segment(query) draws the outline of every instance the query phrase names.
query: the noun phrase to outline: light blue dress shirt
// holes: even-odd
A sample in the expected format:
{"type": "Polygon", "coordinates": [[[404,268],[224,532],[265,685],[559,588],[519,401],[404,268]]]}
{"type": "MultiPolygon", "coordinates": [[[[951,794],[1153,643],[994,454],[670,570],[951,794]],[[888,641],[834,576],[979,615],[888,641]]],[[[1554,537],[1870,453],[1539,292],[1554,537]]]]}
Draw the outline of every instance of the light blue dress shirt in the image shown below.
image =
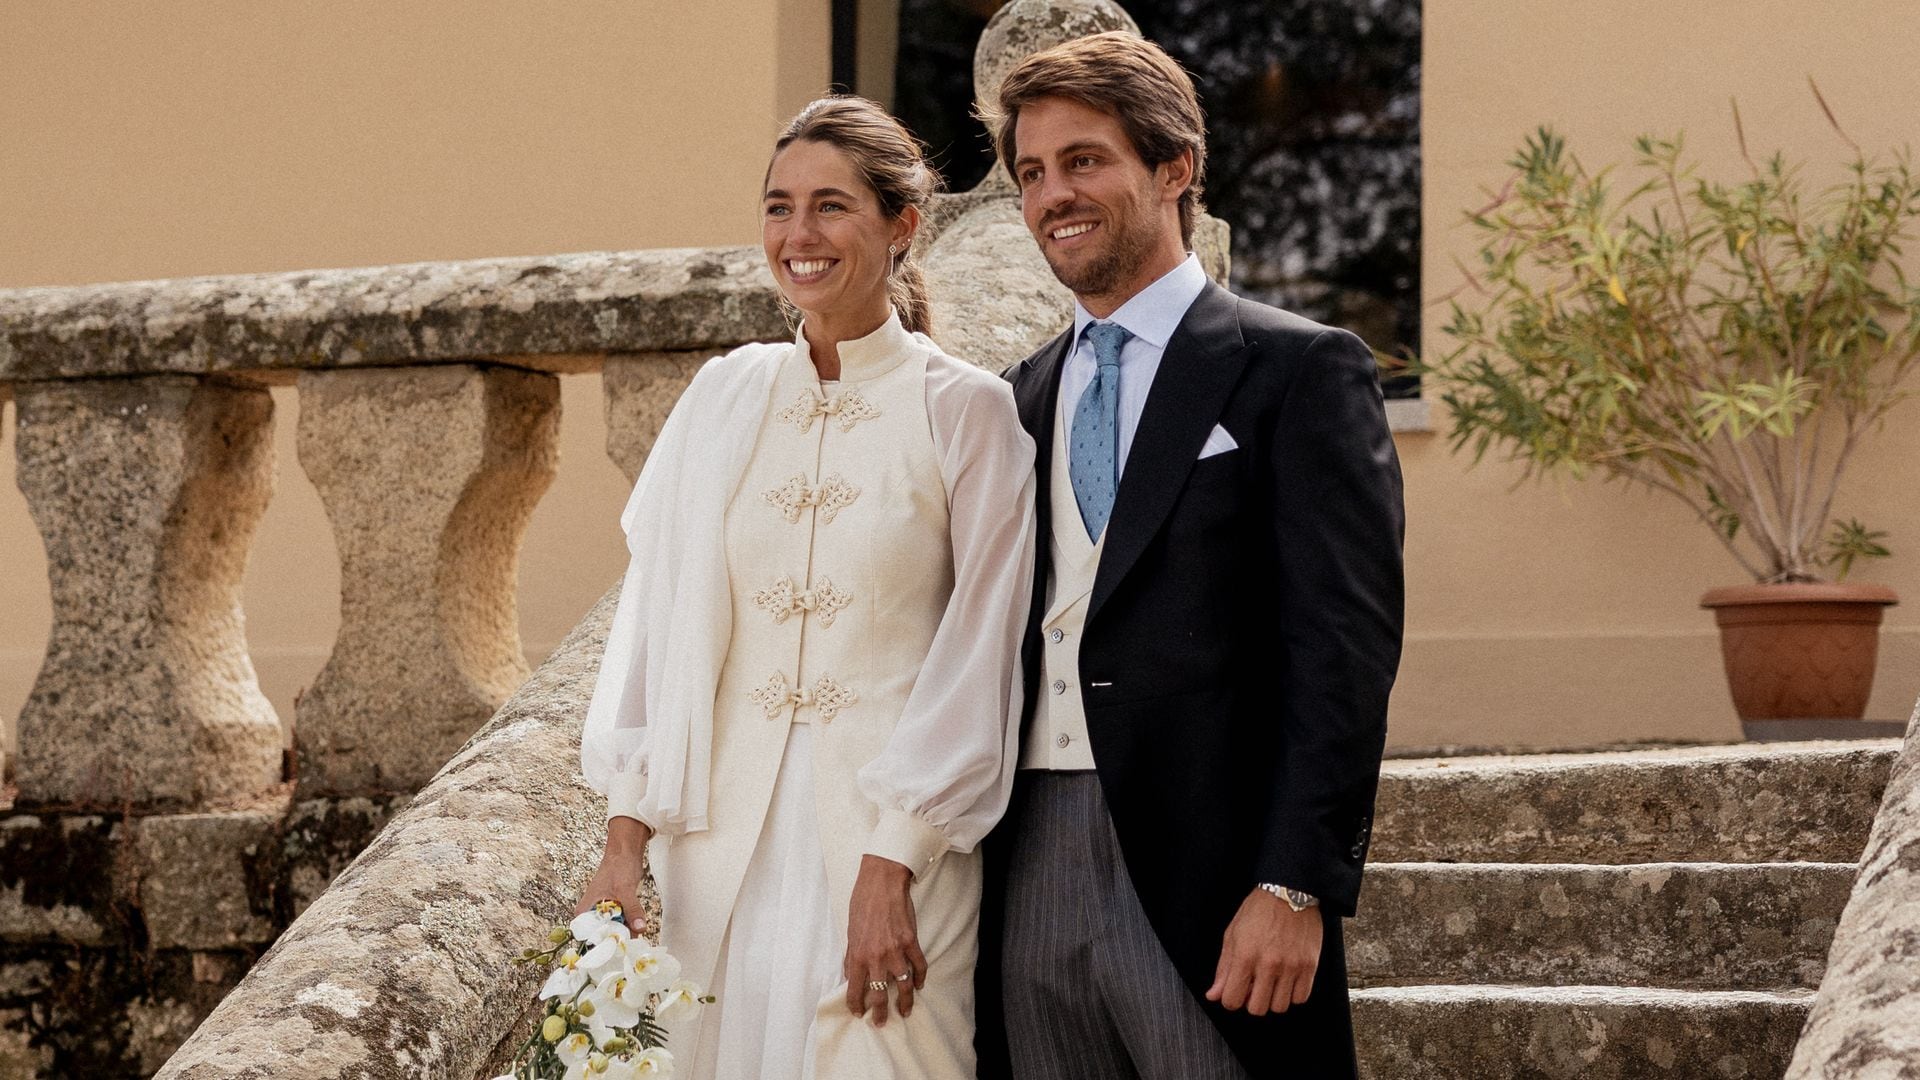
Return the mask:
{"type": "MultiPolygon", "coordinates": [[[[1195,255],[1189,253],[1184,261],[1125,302],[1106,321],[1119,324],[1133,335],[1122,348],[1117,423],[1117,456],[1116,481],[1122,476],[1149,392],[1169,340],[1208,280],[1195,255]]],[[[1083,332],[1087,325],[1098,320],[1076,300],[1073,331],[1076,344],[1063,367],[1060,388],[1062,434],[1070,430],[1077,405],[1096,373],[1095,349],[1083,332]]]]}

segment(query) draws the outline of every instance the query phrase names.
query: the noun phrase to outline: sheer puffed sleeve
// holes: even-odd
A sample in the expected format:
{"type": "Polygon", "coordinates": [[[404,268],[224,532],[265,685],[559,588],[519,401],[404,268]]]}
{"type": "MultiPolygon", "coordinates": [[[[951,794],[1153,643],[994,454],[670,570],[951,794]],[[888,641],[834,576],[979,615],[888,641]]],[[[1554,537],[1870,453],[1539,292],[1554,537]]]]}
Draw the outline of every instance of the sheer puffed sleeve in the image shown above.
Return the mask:
{"type": "Polygon", "coordinates": [[[954,572],[953,592],[905,708],[884,751],[857,774],[860,789],[882,812],[865,851],[899,862],[920,877],[947,851],[970,851],[1004,814],[1018,762],[1022,684],[1018,649],[1029,609],[1035,537],[1034,444],[1021,427],[1009,385],[983,370],[938,353],[928,363],[927,404],[948,501],[954,572]]]}

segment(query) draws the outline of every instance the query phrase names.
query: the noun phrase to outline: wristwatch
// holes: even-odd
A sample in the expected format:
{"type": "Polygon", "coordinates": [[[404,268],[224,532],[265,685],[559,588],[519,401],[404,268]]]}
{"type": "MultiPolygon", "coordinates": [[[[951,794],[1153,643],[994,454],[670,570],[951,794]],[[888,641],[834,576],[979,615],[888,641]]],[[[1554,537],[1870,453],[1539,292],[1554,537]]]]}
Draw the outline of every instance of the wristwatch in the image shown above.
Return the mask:
{"type": "Polygon", "coordinates": [[[1319,905],[1319,899],[1303,891],[1269,883],[1259,883],[1258,888],[1283,900],[1294,912],[1298,913],[1319,905]]]}

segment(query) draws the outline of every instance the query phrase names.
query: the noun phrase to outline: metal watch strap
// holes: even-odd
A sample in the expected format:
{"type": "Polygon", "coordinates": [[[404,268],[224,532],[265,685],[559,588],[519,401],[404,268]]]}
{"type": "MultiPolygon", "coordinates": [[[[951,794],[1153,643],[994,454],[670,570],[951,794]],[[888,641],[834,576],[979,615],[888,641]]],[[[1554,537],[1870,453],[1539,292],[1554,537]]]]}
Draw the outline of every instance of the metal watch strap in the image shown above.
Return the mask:
{"type": "Polygon", "coordinates": [[[1269,883],[1259,883],[1258,888],[1271,894],[1282,900],[1296,913],[1319,905],[1319,899],[1303,891],[1269,883]]]}

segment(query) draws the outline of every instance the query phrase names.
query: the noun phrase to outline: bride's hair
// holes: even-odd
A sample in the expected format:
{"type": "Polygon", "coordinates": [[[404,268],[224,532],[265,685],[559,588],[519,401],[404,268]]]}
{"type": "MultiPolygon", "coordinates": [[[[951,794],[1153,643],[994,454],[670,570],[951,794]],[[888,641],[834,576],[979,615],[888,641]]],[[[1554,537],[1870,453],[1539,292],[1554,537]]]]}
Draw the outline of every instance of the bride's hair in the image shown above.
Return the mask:
{"type": "MultiPolygon", "coordinates": [[[[875,193],[889,218],[899,218],[910,207],[918,208],[924,223],[934,195],[941,187],[941,178],[928,162],[920,142],[877,102],[855,95],[834,95],[811,102],[786,125],[774,146],[774,157],[794,142],[804,140],[831,145],[845,154],[875,193]]],[[[910,243],[906,250],[893,256],[889,277],[891,299],[907,331],[931,333],[928,294],[916,250],[918,243],[910,243]]]]}

